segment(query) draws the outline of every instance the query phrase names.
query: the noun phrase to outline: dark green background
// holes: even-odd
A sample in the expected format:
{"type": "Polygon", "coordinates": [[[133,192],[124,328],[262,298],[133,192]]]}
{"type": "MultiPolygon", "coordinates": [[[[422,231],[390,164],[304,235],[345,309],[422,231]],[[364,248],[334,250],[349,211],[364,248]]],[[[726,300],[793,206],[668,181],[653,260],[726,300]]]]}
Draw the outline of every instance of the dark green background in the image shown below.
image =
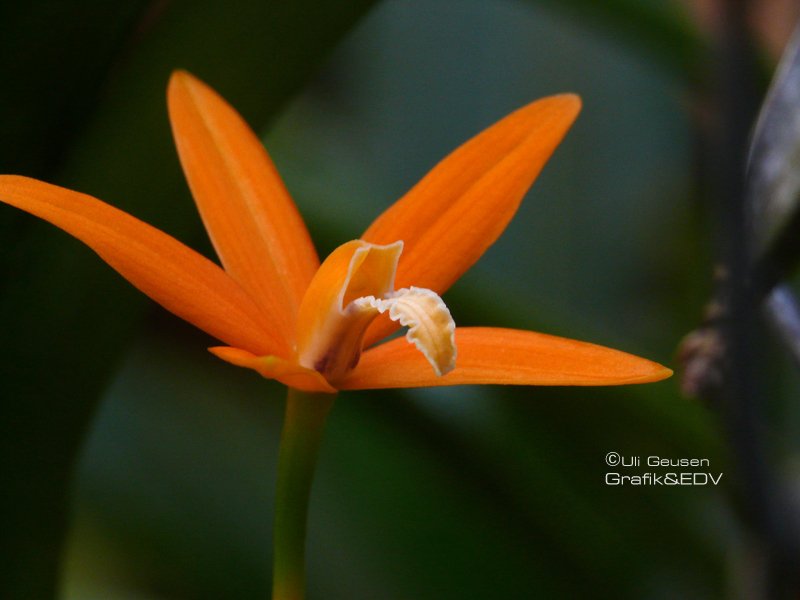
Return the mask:
{"type": "MultiPolygon", "coordinates": [[[[668,2],[406,1],[209,2],[0,3],[0,172],[33,175],[101,197],[210,254],[170,140],[164,97],[170,70],[185,67],[217,89],[261,132],[323,255],[360,232],[446,153],[516,107],[547,94],[569,91],[582,95],[584,111],[499,242],[445,297],[458,323],[534,329],[618,347],[674,367],[677,344],[699,321],[710,286],[711,238],[693,184],[692,88],[706,59],[706,43],[668,2]]],[[[613,597],[618,598],[716,598],[736,583],[735,569],[747,556],[747,538],[729,491],[736,477],[713,412],[680,394],[677,378],[657,384],[623,388],[461,388],[341,394],[330,420],[310,509],[309,598],[388,599],[613,597]],[[603,484],[607,453],[709,458],[712,472],[725,472],[720,488],[609,487],[603,484]]],[[[219,361],[204,350],[214,342],[148,302],[75,240],[12,209],[0,207],[0,388],[3,410],[3,560],[9,597],[118,598],[264,598],[269,590],[271,509],[284,389],[219,361]]],[[[790,466],[798,413],[788,402],[797,380],[777,358],[768,395],[775,464],[790,466]]]]}

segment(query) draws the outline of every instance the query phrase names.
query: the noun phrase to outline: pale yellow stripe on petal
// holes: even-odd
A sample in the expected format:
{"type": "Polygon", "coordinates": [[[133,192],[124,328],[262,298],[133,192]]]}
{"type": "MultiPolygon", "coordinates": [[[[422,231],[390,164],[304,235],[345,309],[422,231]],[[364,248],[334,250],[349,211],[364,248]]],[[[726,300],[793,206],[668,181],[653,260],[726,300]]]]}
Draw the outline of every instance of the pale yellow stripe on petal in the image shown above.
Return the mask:
{"type": "Polygon", "coordinates": [[[274,165],[260,141],[234,109],[209,87],[186,72],[178,71],[171,78],[168,93],[169,114],[180,159],[197,205],[218,255],[225,269],[257,302],[276,333],[284,339],[287,348],[293,347],[296,316],[301,300],[319,264],[316,253],[307,230],[274,165]]]}

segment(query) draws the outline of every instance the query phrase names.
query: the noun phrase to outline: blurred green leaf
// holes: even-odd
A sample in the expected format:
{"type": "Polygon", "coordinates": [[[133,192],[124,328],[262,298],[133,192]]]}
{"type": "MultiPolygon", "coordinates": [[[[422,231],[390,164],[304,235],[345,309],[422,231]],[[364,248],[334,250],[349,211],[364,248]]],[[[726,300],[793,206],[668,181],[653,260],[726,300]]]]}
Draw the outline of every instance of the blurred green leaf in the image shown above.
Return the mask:
{"type": "MultiPolygon", "coordinates": [[[[68,96],[97,106],[90,115],[69,121],[70,134],[57,136],[67,145],[58,150],[60,169],[49,179],[102,198],[184,238],[200,232],[170,141],[163,93],[171,69],[188,68],[220,90],[255,126],[262,126],[302,84],[336,42],[374,2],[367,0],[346,2],[310,0],[289,3],[240,0],[223,4],[209,0],[200,2],[152,3],[137,22],[119,26],[119,13],[98,5],[90,18],[75,4],[44,3],[23,19],[53,10],[66,35],[79,35],[88,22],[102,43],[91,47],[98,55],[87,63],[87,52],[63,55],[61,46],[52,44],[50,27],[29,26],[30,36],[4,37],[10,56],[25,56],[31,48],[43,48],[37,77],[63,68],[77,79],[68,96]],[[89,63],[88,73],[76,74],[89,63]]],[[[5,589],[12,597],[43,598],[51,596],[65,520],[67,486],[75,453],[110,372],[150,304],[118,279],[93,254],[55,230],[26,218],[12,217],[26,228],[5,227],[6,245],[16,238],[0,299],[3,327],[0,339],[0,378],[3,388],[4,495],[3,517],[5,589]]],[[[45,141],[68,108],[44,101],[39,109],[32,105],[28,121],[47,124],[33,131],[29,163],[8,165],[23,174],[39,174],[54,164],[45,141]]],[[[3,74],[4,87],[28,84],[15,81],[13,72],[3,74]]],[[[52,101],[61,91],[54,86],[47,89],[52,101]]],[[[2,26],[13,31],[15,22],[6,20],[2,26]]],[[[3,114],[1,122],[15,117],[3,114]]]]}

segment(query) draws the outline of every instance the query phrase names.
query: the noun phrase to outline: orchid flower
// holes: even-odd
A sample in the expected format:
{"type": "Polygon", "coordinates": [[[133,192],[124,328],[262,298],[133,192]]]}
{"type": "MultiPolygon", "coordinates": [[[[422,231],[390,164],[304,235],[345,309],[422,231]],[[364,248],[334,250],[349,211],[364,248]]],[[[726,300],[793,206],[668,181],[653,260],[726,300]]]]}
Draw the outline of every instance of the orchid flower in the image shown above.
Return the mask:
{"type": "Polygon", "coordinates": [[[526,192],[578,114],[581,100],[569,93],[545,98],[519,109],[459,147],[373,222],[359,238],[339,246],[321,264],[305,225],[262,144],[240,116],[208,86],[184,71],[174,72],[168,90],[169,115],[180,159],[193,195],[222,267],[157,229],[101,201],[84,194],[20,176],[0,176],[0,200],[54,224],[85,243],[132,284],[162,306],[226,344],[209,349],[219,358],[282,382],[291,389],[281,446],[275,537],[275,598],[302,598],[305,509],[324,416],[336,390],[476,384],[551,385],[609,385],[651,382],[668,377],[672,371],[651,361],[597,345],[526,331],[488,327],[457,327],[441,296],[495,242],[512,218],[526,192]],[[387,338],[400,327],[408,327],[406,337],[387,338]]]}

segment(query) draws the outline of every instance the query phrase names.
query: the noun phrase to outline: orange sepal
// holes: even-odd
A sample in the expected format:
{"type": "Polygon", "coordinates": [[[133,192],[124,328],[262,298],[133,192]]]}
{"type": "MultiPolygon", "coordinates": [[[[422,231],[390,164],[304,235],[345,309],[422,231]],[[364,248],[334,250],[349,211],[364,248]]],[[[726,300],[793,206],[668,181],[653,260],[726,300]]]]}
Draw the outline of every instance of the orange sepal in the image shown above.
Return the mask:
{"type": "MultiPolygon", "coordinates": [[[[571,93],[541,99],[517,110],[471,139],[446,157],[403,197],[377,218],[361,237],[366,241],[381,244],[402,240],[404,244],[403,256],[398,266],[395,285],[400,288],[412,285],[431,289],[441,295],[495,242],[511,220],[525,194],[577,116],[581,106],[580,99],[571,93]]],[[[392,330],[384,321],[381,330],[375,323],[368,334],[367,344],[377,341],[392,330]]]]}
{"type": "Polygon", "coordinates": [[[93,197],[39,181],[19,176],[0,176],[0,200],[45,220],[69,233],[89,246],[104,260],[138,289],[173,313],[224,342],[264,354],[285,351],[280,340],[276,339],[259,309],[245,292],[220,267],[165,233],[93,197]]]}
{"type": "Polygon", "coordinates": [[[242,349],[233,347],[213,347],[208,350],[219,358],[237,366],[253,369],[266,378],[275,379],[288,386],[302,391],[335,393],[336,389],[331,386],[320,373],[273,355],[259,356],[242,349]]]}
{"type": "Polygon", "coordinates": [[[395,339],[364,352],[356,369],[337,385],[341,389],[369,389],[481,384],[538,385],[615,385],[654,382],[671,376],[672,371],[656,363],[619,351],[589,343],[521,330],[476,327],[456,329],[456,342],[458,353],[456,368],[445,376],[437,377],[424,357],[403,339],[395,339]]]}
{"type": "Polygon", "coordinates": [[[207,230],[225,269],[256,301],[270,320],[270,327],[281,335],[288,346],[292,346],[297,309],[308,285],[319,264],[316,252],[304,223],[263,145],[237,112],[211,88],[184,71],[176,71],[171,78],[168,91],[168,108],[176,144],[184,171],[207,230]]]}

